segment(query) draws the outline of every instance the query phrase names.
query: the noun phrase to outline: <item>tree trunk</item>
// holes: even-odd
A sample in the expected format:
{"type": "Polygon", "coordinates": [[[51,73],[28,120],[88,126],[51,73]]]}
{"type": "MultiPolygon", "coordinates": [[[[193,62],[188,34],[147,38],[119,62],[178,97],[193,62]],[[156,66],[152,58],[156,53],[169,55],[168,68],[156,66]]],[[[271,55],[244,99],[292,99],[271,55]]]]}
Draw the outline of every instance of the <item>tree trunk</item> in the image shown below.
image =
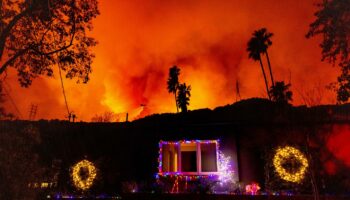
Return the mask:
{"type": "Polygon", "coordinates": [[[177,112],[178,113],[179,112],[177,100],[176,95],[176,90],[174,93],[176,106],[177,112]]]}
{"type": "Polygon", "coordinates": [[[315,176],[315,169],[313,163],[312,156],[309,148],[309,144],[310,136],[308,132],[306,135],[306,151],[309,163],[309,167],[311,183],[312,188],[314,197],[314,200],[318,200],[320,199],[319,195],[318,188],[315,176]]]}
{"type": "Polygon", "coordinates": [[[265,153],[264,157],[265,161],[264,167],[265,175],[265,193],[266,191],[269,195],[270,193],[270,189],[269,185],[270,179],[269,166],[270,156],[269,149],[271,149],[266,146],[264,149],[264,155],[265,153]]]}
{"type": "Polygon", "coordinates": [[[263,65],[261,58],[260,56],[260,59],[259,59],[262,72],[264,77],[266,89],[269,100],[271,100],[270,94],[269,91],[268,81],[267,80],[265,71],[263,65]]]}
{"type": "Polygon", "coordinates": [[[268,53],[266,50],[265,52],[268,64],[270,75],[273,88],[275,84],[274,83],[273,75],[271,66],[270,61],[268,54],[268,53]]]}

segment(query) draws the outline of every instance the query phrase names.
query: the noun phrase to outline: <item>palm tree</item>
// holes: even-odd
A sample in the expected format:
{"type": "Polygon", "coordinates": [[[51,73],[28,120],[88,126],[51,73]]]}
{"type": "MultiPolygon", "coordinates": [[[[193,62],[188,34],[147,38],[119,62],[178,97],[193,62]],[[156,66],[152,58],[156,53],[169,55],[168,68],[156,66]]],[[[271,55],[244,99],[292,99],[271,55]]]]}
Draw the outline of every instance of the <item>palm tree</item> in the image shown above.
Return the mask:
{"type": "Polygon", "coordinates": [[[265,54],[267,59],[270,75],[272,86],[274,86],[274,80],[272,70],[268,53],[267,48],[272,45],[272,42],[270,38],[273,36],[273,33],[268,32],[266,28],[261,28],[253,33],[253,37],[257,38],[259,44],[258,45],[258,46],[260,53],[265,54]]]}
{"type": "Polygon", "coordinates": [[[178,89],[177,105],[181,108],[181,112],[187,112],[187,107],[189,104],[191,93],[190,95],[191,87],[192,86],[186,86],[186,83],[182,83],[184,84],[179,84],[178,89]]]}
{"type": "Polygon", "coordinates": [[[272,86],[270,90],[270,95],[271,93],[272,100],[278,103],[282,103],[284,104],[290,102],[288,101],[292,101],[292,95],[293,93],[289,89],[291,85],[292,84],[285,84],[284,81],[280,81],[282,82],[276,82],[275,86],[272,86]]]}
{"type": "Polygon", "coordinates": [[[249,58],[253,59],[255,61],[259,61],[260,63],[261,68],[265,82],[266,90],[268,96],[271,101],[271,99],[269,91],[268,81],[267,80],[266,75],[261,58],[261,52],[260,43],[257,37],[254,36],[249,40],[247,50],[249,54],[248,53],[249,58]]]}
{"type": "Polygon", "coordinates": [[[175,100],[177,111],[178,112],[177,96],[176,96],[179,85],[179,79],[180,69],[176,66],[174,66],[169,69],[169,76],[167,82],[167,88],[169,93],[173,93],[175,97],[175,100]]]}

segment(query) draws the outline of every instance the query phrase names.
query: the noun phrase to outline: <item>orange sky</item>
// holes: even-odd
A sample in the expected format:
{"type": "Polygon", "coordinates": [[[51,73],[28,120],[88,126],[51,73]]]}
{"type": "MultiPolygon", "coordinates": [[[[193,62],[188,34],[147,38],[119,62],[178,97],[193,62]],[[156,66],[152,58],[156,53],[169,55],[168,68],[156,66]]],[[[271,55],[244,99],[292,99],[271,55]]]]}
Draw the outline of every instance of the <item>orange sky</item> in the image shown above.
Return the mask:
{"type": "MultiPolygon", "coordinates": [[[[208,0],[151,0],[147,1],[100,0],[101,15],[94,21],[94,30],[91,34],[100,42],[94,49],[96,56],[93,65],[93,72],[88,84],[77,84],[73,81],[64,79],[69,107],[77,114],[79,120],[89,121],[94,115],[109,111],[124,115],[128,111],[131,118],[135,118],[141,111],[140,104],[147,104],[144,114],[176,111],[173,95],[166,91],[166,81],[169,67],[175,64],[181,68],[180,81],[192,85],[192,95],[189,109],[212,108],[232,103],[236,100],[235,85],[237,78],[241,85],[240,91],[242,98],[261,97],[265,95],[264,83],[259,64],[248,59],[246,44],[254,30],[264,27],[275,34],[272,39],[273,44],[269,51],[271,62],[276,80],[292,81],[294,104],[303,104],[300,93],[304,94],[316,87],[320,88],[323,97],[321,103],[335,103],[335,95],[323,87],[336,79],[337,69],[329,64],[320,62],[321,54],[317,39],[305,39],[309,24],[313,21],[313,14],[316,10],[315,1],[295,0],[282,1],[268,0],[233,1],[225,0],[218,1],[208,0]]],[[[38,77],[29,89],[20,88],[15,72],[10,70],[6,86],[21,113],[23,119],[27,119],[31,103],[39,105],[36,119],[63,119],[66,114],[58,73],[54,78],[38,77]]],[[[13,105],[7,102],[6,108],[16,114],[13,105]]]]}

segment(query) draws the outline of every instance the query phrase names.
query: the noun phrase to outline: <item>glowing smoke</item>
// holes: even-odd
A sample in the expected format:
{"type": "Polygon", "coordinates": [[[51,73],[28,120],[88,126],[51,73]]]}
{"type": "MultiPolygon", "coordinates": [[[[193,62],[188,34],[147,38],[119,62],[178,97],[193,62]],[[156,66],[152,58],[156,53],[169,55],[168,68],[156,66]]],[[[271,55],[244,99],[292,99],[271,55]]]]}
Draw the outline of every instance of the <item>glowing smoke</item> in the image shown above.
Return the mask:
{"type": "MultiPolygon", "coordinates": [[[[259,64],[249,60],[245,51],[247,42],[253,30],[263,27],[274,33],[273,44],[269,51],[276,80],[291,80],[295,104],[303,103],[296,90],[313,88],[316,83],[324,86],[335,79],[337,71],[327,64],[319,62],[321,55],[317,40],[307,40],[304,36],[313,17],[315,9],[313,2],[307,1],[281,1],[277,3],[273,0],[261,1],[250,1],[172,0],[166,1],[160,0],[136,1],[100,1],[101,16],[94,22],[95,29],[92,34],[100,43],[94,50],[96,54],[90,82],[86,85],[76,85],[74,81],[65,80],[68,101],[72,110],[77,114],[79,120],[90,120],[95,114],[110,111],[117,113],[131,113],[139,108],[140,104],[147,104],[147,113],[168,112],[176,112],[173,96],[166,91],[166,81],[169,67],[175,64],[181,68],[181,80],[192,86],[192,96],[189,109],[194,109],[206,107],[213,108],[217,106],[235,102],[235,83],[239,79],[241,96],[245,98],[264,95],[264,86],[259,64]]],[[[27,116],[30,104],[34,103],[39,105],[37,118],[64,118],[66,114],[60,87],[59,79],[38,78],[30,89],[22,89],[17,85],[15,73],[10,71],[8,80],[12,89],[12,95],[23,115],[27,116]]],[[[332,102],[333,96],[325,92],[322,103],[332,102]]],[[[8,110],[13,111],[12,105],[7,105],[8,110]]]]}

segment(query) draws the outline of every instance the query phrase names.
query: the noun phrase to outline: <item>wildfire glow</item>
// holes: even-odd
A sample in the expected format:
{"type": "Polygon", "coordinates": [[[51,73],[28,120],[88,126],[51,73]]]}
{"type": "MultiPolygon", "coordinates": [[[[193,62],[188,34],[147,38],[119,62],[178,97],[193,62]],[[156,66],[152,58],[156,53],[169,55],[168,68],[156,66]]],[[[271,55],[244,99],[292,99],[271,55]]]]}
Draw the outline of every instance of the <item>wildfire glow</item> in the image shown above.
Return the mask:
{"type": "MultiPolygon", "coordinates": [[[[246,51],[246,44],[254,30],[263,27],[274,33],[272,46],[269,52],[276,80],[284,80],[292,83],[294,104],[303,104],[301,94],[313,89],[316,84],[324,86],[335,80],[338,72],[328,64],[320,62],[321,52],[316,39],[309,40],[305,38],[309,23],[313,22],[313,14],[316,10],[315,2],[290,0],[277,2],[273,0],[259,1],[214,1],[210,0],[170,1],[157,0],[143,1],[125,1],[119,0],[111,1],[99,0],[101,14],[94,22],[94,30],[91,34],[100,42],[94,50],[96,55],[90,82],[86,85],[77,85],[75,81],[65,80],[67,97],[70,108],[75,112],[79,120],[89,121],[95,114],[111,111],[122,114],[130,113],[130,120],[152,113],[169,112],[176,112],[173,95],[166,91],[166,82],[169,66],[178,65],[181,69],[180,80],[192,86],[192,94],[189,109],[210,108],[233,103],[236,99],[235,88],[236,82],[239,81],[241,97],[246,98],[265,95],[264,86],[259,64],[249,60],[246,51]],[[141,112],[140,104],[146,104],[145,109],[141,112]]],[[[38,104],[37,118],[62,119],[66,117],[64,102],[57,73],[55,78],[39,77],[28,90],[19,87],[15,71],[9,69],[7,78],[8,88],[21,114],[20,118],[27,119],[30,104],[38,104]]],[[[334,95],[325,89],[321,92],[323,99],[318,103],[333,103],[334,95]]],[[[19,115],[9,101],[6,106],[9,111],[19,115]]]]}

